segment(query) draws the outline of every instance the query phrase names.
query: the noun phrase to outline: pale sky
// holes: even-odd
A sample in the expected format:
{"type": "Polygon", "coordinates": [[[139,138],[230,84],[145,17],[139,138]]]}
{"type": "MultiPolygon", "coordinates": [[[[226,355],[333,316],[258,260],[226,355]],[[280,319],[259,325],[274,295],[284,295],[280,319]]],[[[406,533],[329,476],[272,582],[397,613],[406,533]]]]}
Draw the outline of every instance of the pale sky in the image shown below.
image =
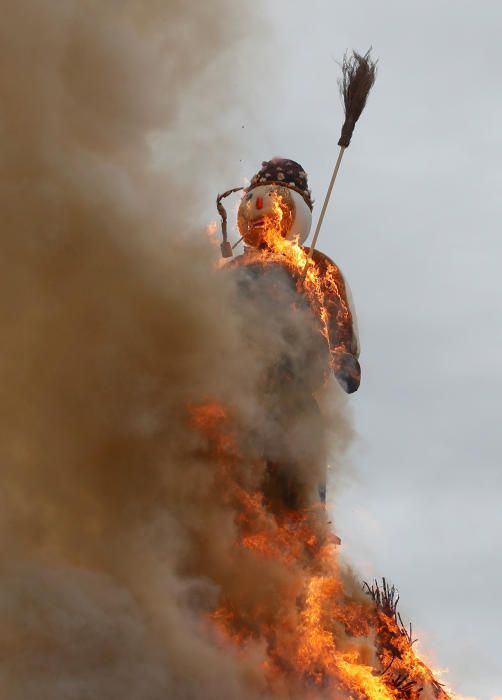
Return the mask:
{"type": "Polygon", "coordinates": [[[340,265],[352,288],[359,319],[363,376],[360,391],[351,398],[359,439],[351,456],[353,468],[335,482],[336,517],[345,555],[366,578],[385,576],[401,590],[403,618],[412,620],[423,650],[434,667],[448,667],[447,679],[457,692],[486,700],[502,694],[502,616],[499,596],[502,588],[502,430],[500,426],[502,386],[502,283],[499,271],[502,254],[501,205],[502,161],[502,2],[483,0],[354,0],[349,3],[336,0],[274,0],[261,15],[263,33],[252,49],[270,56],[268,72],[247,63],[240,72],[249,95],[256,95],[255,109],[244,113],[236,105],[229,117],[230,136],[242,147],[242,161],[234,164],[235,182],[215,183],[215,191],[242,184],[242,177],[251,177],[264,159],[277,155],[297,159],[307,171],[319,211],[337,154],[337,142],[343,117],[336,84],[339,61],[346,49],[366,50],[372,44],[380,75],[346,154],[318,246],[340,265]]]}

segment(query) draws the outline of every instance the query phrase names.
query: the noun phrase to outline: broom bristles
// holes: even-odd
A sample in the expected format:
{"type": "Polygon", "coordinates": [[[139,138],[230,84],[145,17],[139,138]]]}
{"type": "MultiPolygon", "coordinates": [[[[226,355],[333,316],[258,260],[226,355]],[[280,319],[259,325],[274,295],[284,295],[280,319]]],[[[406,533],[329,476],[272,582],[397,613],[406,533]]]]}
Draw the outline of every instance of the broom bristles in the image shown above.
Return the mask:
{"type": "Polygon", "coordinates": [[[373,61],[370,56],[371,48],[363,56],[354,51],[351,56],[345,54],[342,65],[342,77],[338,82],[345,109],[345,121],[343,125],[338,145],[345,148],[349,146],[355,125],[365,107],[368,95],[375,81],[377,68],[377,61],[373,61]]]}

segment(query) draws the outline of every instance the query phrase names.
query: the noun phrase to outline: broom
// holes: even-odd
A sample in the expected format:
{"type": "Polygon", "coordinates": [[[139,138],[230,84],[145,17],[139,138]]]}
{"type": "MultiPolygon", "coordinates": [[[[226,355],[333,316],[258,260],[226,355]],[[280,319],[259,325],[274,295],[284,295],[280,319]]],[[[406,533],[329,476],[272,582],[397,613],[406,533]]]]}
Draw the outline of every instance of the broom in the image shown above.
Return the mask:
{"type": "Polygon", "coordinates": [[[312,242],[308,254],[301,280],[302,285],[306,275],[319,235],[326,211],[338,173],[345,150],[350,144],[355,126],[366,104],[367,99],[376,77],[376,70],[377,62],[372,60],[370,56],[371,48],[363,56],[354,51],[350,57],[346,52],[342,64],[342,77],[337,81],[344,104],[345,118],[338,143],[340,150],[323,204],[312,242]]]}

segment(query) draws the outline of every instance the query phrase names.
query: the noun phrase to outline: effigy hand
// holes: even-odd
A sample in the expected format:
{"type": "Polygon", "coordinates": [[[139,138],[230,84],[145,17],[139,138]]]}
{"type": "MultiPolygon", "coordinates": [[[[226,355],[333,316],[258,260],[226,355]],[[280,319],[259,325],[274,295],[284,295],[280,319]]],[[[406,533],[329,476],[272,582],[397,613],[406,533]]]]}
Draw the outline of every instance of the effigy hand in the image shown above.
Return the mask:
{"type": "Polygon", "coordinates": [[[354,393],[359,388],[361,377],[361,370],[359,362],[356,356],[348,352],[338,351],[332,353],[333,370],[337,380],[347,394],[354,393]]]}

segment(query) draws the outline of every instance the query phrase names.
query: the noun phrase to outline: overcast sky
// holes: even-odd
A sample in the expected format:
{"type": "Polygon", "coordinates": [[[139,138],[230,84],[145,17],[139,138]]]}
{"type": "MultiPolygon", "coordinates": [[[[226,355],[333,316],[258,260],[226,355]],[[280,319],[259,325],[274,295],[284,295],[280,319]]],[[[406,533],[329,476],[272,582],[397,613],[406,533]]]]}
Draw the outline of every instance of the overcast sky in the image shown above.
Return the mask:
{"type": "Polygon", "coordinates": [[[253,50],[269,55],[269,70],[247,63],[241,73],[256,108],[243,114],[237,106],[229,118],[231,135],[241,145],[242,161],[234,164],[235,182],[215,183],[215,190],[241,184],[242,178],[252,176],[262,161],[276,155],[297,159],[306,169],[319,210],[337,153],[336,143],[343,118],[336,85],[339,61],[347,47],[365,51],[371,44],[380,65],[375,87],[346,156],[318,245],[341,266],[352,288],[359,318],[363,380],[359,393],[351,397],[359,439],[352,456],[354,477],[335,480],[336,517],[345,553],[365,578],[387,576],[401,591],[403,617],[412,619],[424,650],[435,667],[449,667],[448,680],[460,694],[486,699],[502,694],[501,590],[502,586],[502,431],[501,420],[502,372],[502,283],[499,269],[502,258],[502,231],[500,212],[502,141],[502,3],[495,0],[372,0],[345,2],[334,0],[274,0],[261,15],[262,33],[253,50]]]}

